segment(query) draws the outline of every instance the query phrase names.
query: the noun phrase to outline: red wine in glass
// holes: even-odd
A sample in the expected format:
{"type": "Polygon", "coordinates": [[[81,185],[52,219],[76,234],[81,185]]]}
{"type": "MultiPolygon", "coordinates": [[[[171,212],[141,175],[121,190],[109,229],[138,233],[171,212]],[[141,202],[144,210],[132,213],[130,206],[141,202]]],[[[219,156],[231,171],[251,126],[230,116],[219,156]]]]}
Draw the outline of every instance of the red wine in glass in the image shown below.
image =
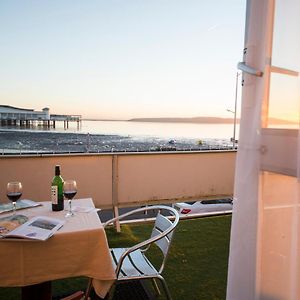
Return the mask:
{"type": "Polygon", "coordinates": [[[74,198],[77,192],[78,191],[64,191],[64,194],[65,198],[69,199],[69,200],[74,198]]]}
{"type": "Polygon", "coordinates": [[[77,192],[77,184],[75,180],[66,180],[63,185],[63,190],[64,196],[68,199],[69,209],[69,210],[65,216],[66,217],[70,217],[74,216],[74,214],[72,210],[72,200],[76,194],[77,192]]]}
{"type": "Polygon", "coordinates": [[[7,196],[10,201],[15,202],[20,199],[20,198],[22,194],[21,192],[10,192],[12,193],[7,193],[7,196]]]}

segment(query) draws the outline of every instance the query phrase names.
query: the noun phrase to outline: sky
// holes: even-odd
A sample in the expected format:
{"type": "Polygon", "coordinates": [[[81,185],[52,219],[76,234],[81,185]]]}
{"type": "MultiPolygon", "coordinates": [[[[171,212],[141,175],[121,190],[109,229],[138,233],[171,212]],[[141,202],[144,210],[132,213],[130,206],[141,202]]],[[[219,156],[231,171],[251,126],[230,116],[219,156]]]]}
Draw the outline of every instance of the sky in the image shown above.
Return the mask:
{"type": "Polygon", "coordinates": [[[50,113],[69,114],[80,114],[87,118],[112,119],[124,119],[150,117],[187,117],[206,116],[233,117],[227,110],[234,108],[236,66],[242,57],[246,0],[88,0],[84,1],[72,0],[2,0],[0,6],[0,104],[39,110],[45,107],[50,107],[50,113]]]}

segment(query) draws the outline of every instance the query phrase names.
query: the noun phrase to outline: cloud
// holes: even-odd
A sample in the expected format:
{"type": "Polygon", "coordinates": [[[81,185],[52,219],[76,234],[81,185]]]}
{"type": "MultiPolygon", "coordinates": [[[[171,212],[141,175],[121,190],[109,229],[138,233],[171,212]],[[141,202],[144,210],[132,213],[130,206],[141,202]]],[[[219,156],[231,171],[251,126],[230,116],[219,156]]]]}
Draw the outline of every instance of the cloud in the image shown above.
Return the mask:
{"type": "Polygon", "coordinates": [[[218,28],[219,26],[219,24],[216,24],[214,25],[210,27],[209,27],[207,31],[212,31],[218,28]]]}

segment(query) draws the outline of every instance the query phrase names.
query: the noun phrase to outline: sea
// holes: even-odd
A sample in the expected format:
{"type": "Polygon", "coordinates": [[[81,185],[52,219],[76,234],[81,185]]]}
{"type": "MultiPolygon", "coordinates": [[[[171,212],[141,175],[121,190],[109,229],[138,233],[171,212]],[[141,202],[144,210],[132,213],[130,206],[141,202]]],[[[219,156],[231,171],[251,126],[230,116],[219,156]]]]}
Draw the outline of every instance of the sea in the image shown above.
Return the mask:
{"type": "MultiPolygon", "coordinates": [[[[64,128],[63,122],[57,122],[55,128],[48,128],[44,126],[33,126],[29,127],[11,126],[6,126],[0,127],[0,154],[10,153],[47,152],[55,153],[60,152],[99,152],[122,151],[158,151],[199,150],[231,148],[233,143],[230,140],[233,135],[234,125],[230,124],[177,123],[159,122],[110,121],[93,121],[83,120],[79,127],[76,122],[70,122],[68,128],[64,128]]],[[[237,131],[236,136],[238,136],[238,125],[236,126],[237,131]]]]}

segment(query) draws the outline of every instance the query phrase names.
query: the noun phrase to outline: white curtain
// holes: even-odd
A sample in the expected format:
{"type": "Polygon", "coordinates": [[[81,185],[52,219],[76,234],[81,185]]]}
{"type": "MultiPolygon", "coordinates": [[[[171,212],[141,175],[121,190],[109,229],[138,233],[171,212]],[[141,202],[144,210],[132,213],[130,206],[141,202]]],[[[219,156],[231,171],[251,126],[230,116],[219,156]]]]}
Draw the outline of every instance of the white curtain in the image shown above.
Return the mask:
{"type": "Polygon", "coordinates": [[[263,76],[259,77],[245,73],[242,99],[241,122],[235,182],[234,203],[230,247],[227,296],[227,300],[267,300],[300,299],[300,254],[299,173],[300,169],[299,154],[299,102],[300,38],[300,0],[248,0],[244,60],[245,64],[263,72],[263,76]]]}

